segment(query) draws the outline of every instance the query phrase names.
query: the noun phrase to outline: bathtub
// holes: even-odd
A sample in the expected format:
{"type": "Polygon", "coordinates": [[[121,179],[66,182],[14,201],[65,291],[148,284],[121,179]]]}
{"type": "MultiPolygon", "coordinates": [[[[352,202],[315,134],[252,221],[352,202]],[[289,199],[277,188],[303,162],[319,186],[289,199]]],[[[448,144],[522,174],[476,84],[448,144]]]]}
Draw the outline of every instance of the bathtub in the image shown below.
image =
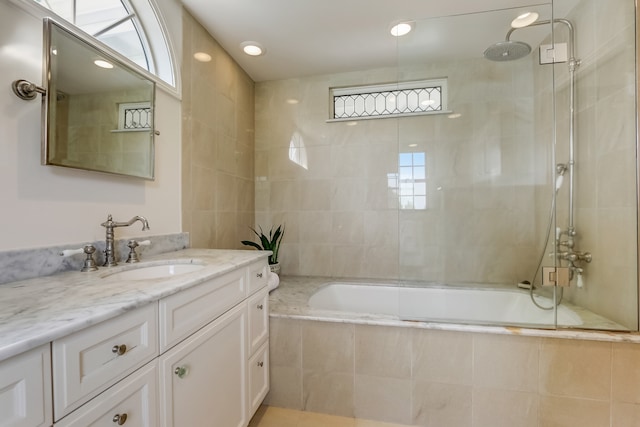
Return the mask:
{"type": "MultiPolygon", "coordinates": [[[[364,313],[393,316],[403,320],[430,321],[454,323],[494,324],[503,325],[555,325],[555,316],[553,310],[541,310],[532,303],[528,292],[515,289],[486,289],[455,287],[425,287],[333,282],[321,287],[310,296],[308,304],[311,309],[356,313],[364,313]]],[[[560,304],[557,313],[557,325],[572,327],[580,327],[583,323],[581,316],[569,307],[560,304]]],[[[546,307],[554,305],[549,298],[535,296],[537,302],[546,307]]]]}

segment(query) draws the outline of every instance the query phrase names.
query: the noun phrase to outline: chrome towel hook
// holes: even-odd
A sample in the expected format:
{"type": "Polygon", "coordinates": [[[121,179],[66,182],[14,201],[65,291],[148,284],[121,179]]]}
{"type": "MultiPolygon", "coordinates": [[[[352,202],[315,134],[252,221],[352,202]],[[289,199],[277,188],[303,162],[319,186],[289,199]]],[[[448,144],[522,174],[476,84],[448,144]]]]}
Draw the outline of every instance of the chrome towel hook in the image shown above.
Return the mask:
{"type": "Polygon", "coordinates": [[[35,99],[38,93],[46,94],[46,89],[26,80],[20,79],[13,81],[12,86],[13,92],[20,98],[24,100],[31,100],[35,99]]]}

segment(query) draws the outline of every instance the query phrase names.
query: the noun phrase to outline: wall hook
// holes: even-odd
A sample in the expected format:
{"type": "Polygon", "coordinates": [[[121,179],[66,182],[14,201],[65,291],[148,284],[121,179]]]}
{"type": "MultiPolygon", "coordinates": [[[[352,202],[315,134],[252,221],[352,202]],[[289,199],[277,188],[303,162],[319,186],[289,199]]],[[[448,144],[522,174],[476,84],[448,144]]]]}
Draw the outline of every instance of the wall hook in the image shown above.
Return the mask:
{"type": "Polygon", "coordinates": [[[20,98],[24,100],[31,100],[35,99],[38,93],[46,94],[46,89],[26,80],[20,79],[13,81],[12,86],[13,92],[20,98]]]}

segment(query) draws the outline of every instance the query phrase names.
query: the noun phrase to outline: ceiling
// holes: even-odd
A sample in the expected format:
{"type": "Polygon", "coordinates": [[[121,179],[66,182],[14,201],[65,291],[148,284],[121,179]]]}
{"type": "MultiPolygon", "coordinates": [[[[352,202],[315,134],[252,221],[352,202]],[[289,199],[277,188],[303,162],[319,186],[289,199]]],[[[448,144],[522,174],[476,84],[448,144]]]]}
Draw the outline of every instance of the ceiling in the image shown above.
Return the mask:
{"type": "MultiPolygon", "coordinates": [[[[481,57],[486,46],[504,39],[511,20],[520,13],[531,9],[532,2],[524,0],[271,0],[182,0],[184,5],[236,61],[256,82],[394,66],[398,63],[399,51],[404,58],[413,55],[458,56],[467,55],[481,57]],[[388,32],[394,22],[416,21],[416,29],[423,28],[400,38],[392,37],[388,32]],[[243,53],[240,46],[243,41],[256,41],[266,48],[266,54],[259,57],[249,57],[243,53]],[[455,19],[433,20],[428,18],[467,14],[501,9],[512,9],[501,14],[483,13],[469,17],[461,16],[455,19]],[[445,49],[440,41],[447,41],[445,49]]],[[[555,17],[563,16],[580,0],[554,0],[555,17]]],[[[540,41],[542,36],[539,29],[534,32],[533,28],[519,31],[518,37],[511,37],[535,45],[536,40],[524,40],[528,37],[540,41]]],[[[540,16],[549,19],[551,11],[550,2],[539,1],[533,6],[544,11],[540,16]]]]}

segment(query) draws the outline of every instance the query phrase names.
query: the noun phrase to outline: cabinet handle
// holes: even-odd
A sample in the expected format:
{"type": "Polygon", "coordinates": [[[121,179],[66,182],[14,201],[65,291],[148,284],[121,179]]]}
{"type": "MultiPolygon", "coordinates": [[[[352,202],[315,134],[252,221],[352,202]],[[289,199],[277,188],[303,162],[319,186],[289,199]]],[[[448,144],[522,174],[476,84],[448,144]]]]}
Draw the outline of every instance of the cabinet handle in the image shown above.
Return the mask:
{"type": "Polygon", "coordinates": [[[123,345],[114,345],[112,348],[112,352],[117,355],[120,356],[126,353],[127,349],[126,345],[122,344],[123,345]]]}
{"type": "Polygon", "coordinates": [[[263,361],[259,361],[258,363],[257,361],[257,366],[259,367],[263,367],[264,363],[263,361]]]}
{"type": "Polygon", "coordinates": [[[113,418],[112,420],[113,422],[118,424],[119,425],[124,425],[127,420],[127,414],[125,413],[123,414],[116,414],[113,418]]]}
{"type": "Polygon", "coordinates": [[[178,377],[182,379],[183,378],[188,374],[188,368],[185,366],[179,366],[174,370],[174,374],[178,376],[178,377]]]}
{"type": "Polygon", "coordinates": [[[263,273],[261,272],[262,273],[258,273],[256,274],[257,278],[261,278],[263,277],[263,273]]]}
{"type": "Polygon", "coordinates": [[[258,304],[257,307],[257,309],[262,310],[263,308],[263,304],[258,304]]]}

